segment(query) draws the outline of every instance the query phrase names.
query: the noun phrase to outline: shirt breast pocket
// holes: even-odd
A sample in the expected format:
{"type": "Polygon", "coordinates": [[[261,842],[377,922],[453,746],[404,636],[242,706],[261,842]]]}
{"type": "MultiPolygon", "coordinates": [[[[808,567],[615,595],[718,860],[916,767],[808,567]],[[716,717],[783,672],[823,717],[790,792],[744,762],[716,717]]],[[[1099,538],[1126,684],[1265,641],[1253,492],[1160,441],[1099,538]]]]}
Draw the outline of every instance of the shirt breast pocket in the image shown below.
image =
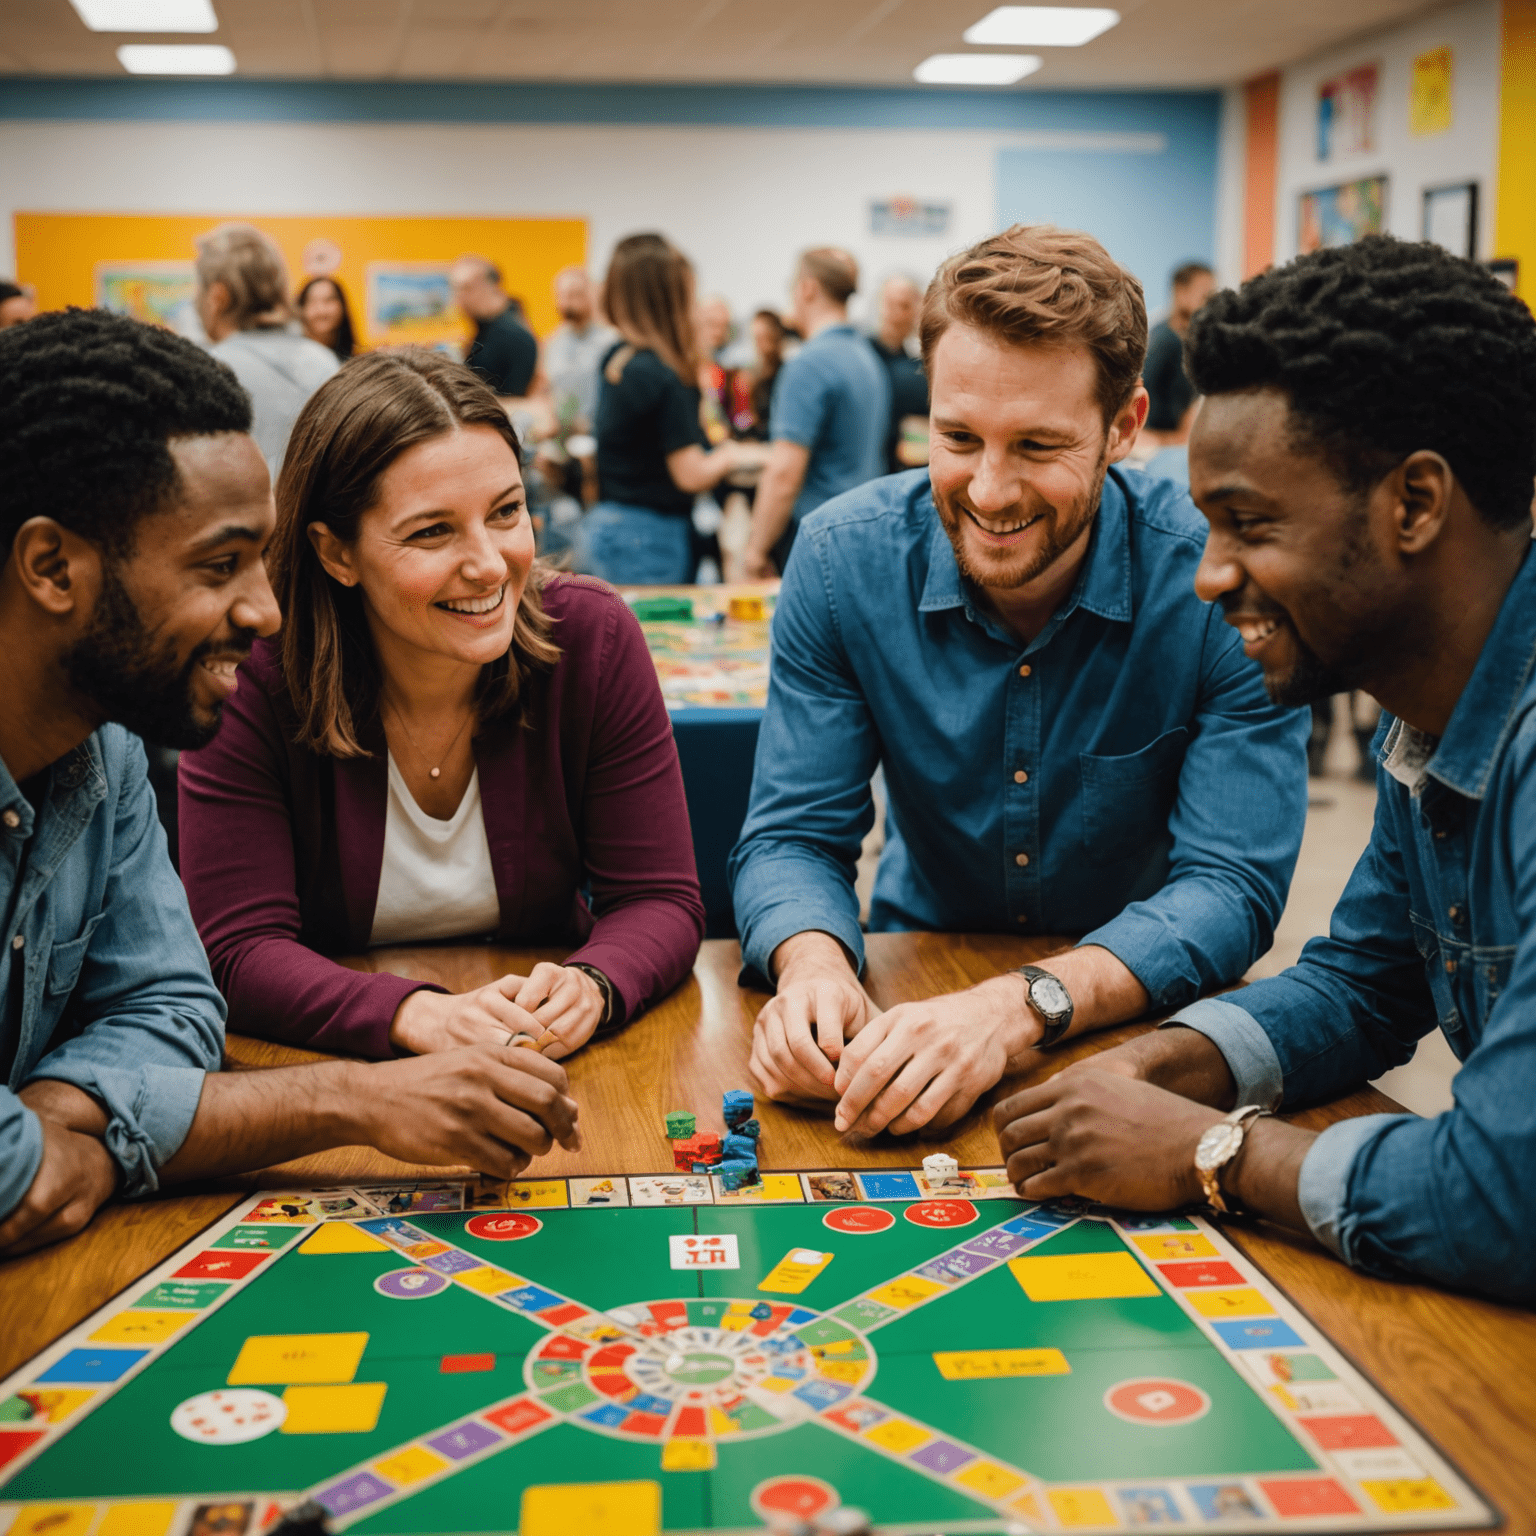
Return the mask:
{"type": "Polygon", "coordinates": [[[102,913],[89,920],[81,936],[62,944],[54,944],[50,950],[44,995],[52,999],[66,997],[76,986],[95,930],[102,920],[102,913]]]}
{"type": "Polygon", "coordinates": [[[1106,865],[1148,850],[1166,836],[1167,824],[1177,793],[1178,781],[1190,735],[1186,727],[1176,727],[1133,754],[1112,756],[1079,753],[1084,844],[1092,863],[1106,865]]]}

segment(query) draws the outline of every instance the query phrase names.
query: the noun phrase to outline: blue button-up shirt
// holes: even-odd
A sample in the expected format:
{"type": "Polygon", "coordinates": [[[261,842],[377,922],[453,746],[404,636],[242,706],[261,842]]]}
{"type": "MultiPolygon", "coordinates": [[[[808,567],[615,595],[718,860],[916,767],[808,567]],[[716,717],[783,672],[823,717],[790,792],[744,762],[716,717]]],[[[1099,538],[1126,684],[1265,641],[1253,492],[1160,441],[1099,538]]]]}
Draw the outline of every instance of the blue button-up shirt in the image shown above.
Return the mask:
{"type": "Polygon", "coordinates": [[[959,570],[923,470],[885,478],[840,497],[807,520],[790,559],[774,619],[771,676],[748,817],[730,864],[745,962],[763,974],[777,944],[803,930],[828,931],[863,961],[854,873],[862,838],[873,822],[870,776],[883,763],[888,799],[886,841],[871,906],[870,928],[1076,934],[1115,953],[1145,985],[1156,1007],[1173,1007],[1238,976],[1269,947],[1298,853],[1306,810],[1306,716],[1272,706],[1237,634],[1192,589],[1206,526],[1181,487],[1116,468],[1108,476],[1083,569],[1066,603],[1027,646],[987,615],[959,570]]]}
{"type": "Polygon", "coordinates": [[[1201,1001],[1173,1020],[1205,1032],[1221,1048],[1238,1082],[1239,1102],[1298,1107],[1339,1095],[1410,1059],[1417,1041],[1438,1026],[1463,1064],[1454,1081],[1455,1108],[1432,1119],[1406,1114],[1352,1118],[1329,1127],[1314,1142],[1301,1167],[1299,1194],[1303,1212],[1316,1236],[1348,1262],[1379,1274],[1408,1274],[1529,1303],[1536,1300],[1536,558],[1528,555],[1505,599],[1476,667],[1438,743],[1389,718],[1379,735],[1378,809],[1373,834],[1332,916],[1329,935],[1309,942],[1296,966],[1225,999],[1201,1001]]]}
{"type": "Polygon", "coordinates": [[[139,739],[119,727],[107,725],[51,768],[37,812],[0,761],[0,1061],[9,1071],[0,1093],[0,1217],[26,1194],[41,1161],[43,1140],[38,1118],[16,1095],[28,1082],[49,1078],[72,1084],[102,1102],[109,1120],[104,1142],[121,1169],[123,1192],[132,1195],[155,1189],[158,1170],[182,1144],[197,1109],[205,1072],[220,1065],[226,1015],[166,848],[139,739]]]}

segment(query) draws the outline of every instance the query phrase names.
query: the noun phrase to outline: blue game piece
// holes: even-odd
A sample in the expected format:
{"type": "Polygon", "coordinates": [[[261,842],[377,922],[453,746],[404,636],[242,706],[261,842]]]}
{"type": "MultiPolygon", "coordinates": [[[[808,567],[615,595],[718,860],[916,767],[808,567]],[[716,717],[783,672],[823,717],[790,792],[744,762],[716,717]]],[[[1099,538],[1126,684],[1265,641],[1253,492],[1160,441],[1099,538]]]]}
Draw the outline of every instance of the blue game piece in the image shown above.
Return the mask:
{"type": "Polygon", "coordinates": [[[715,1172],[719,1175],[722,1188],[726,1190],[736,1190],[744,1185],[758,1182],[759,1174],[755,1163],[737,1159],[728,1159],[716,1167],[715,1172]]]}
{"type": "Polygon", "coordinates": [[[759,1121],[755,1118],[749,1118],[734,1128],[735,1134],[749,1138],[755,1141],[761,1138],[761,1127],[759,1121]]]}
{"type": "Polygon", "coordinates": [[[732,1090],[725,1093],[722,1099],[723,1118],[727,1127],[733,1130],[751,1117],[754,1103],[753,1094],[743,1090],[732,1090]]]}
{"type": "Polygon", "coordinates": [[[729,1133],[722,1139],[722,1151],[726,1159],[744,1160],[756,1164],[758,1154],[756,1140],[739,1134],[729,1133]]]}

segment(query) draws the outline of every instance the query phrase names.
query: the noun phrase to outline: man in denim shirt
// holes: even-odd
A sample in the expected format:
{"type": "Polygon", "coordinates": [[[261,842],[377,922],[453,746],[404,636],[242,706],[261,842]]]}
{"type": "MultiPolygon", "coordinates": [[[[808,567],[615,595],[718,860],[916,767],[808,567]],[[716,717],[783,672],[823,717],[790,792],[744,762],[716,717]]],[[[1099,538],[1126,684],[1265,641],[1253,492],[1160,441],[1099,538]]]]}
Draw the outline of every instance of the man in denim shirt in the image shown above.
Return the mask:
{"type": "Polygon", "coordinates": [[[1191,442],[1192,489],[1211,526],[1199,589],[1225,606],[1276,697],[1296,704],[1358,686],[1390,712],[1379,741],[1378,808],[1374,833],[1322,937],[1283,975],[1186,1009],[1160,1031],[1072,1069],[996,1109],[1010,1174],[1029,1197],[1070,1192],[1157,1210],[1199,1197],[1247,1208],[1313,1235],[1347,1262],[1381,1275],[1408,1275],[1525,1303],[1536,1300],[1536,559],[1531,556],[1531,503],[1536,464],[1536,325],[1526,307],[1480,268],[1431,247],[1377,237],[1299,260],[1212,300],[1190,336],[1190,372],[1206,400],[1191,442]],[[1429,1119],[1399,1113],[1347,1119],[1315,1135],[1257,1113],[1330,1099],[1402,1062],[1437,1024],[1462,1062],[1450,1111],[1429,1119]]]}
{"type": "Polygon", "coordinates": [[[408,1160],[469,1165],[505,1178],[557,1138],[574,1140],[574,1112],[559,1065],[512,1047],[477,1048],[376,1065],[340,1063],[221,1075],[224,1013],[157,818],[139,735],[174,748],[208,742],[255,637],[276,631],[279,615],[261,558],[275,521],[268,472],[251,434],[251,405],[230,371],[187,341],[125,318],[77,310],[47,315],[0,335],[0,646],[7,672],[0,693],[0,1257],[21,1252],[78,1231],[115,1190],[140,1195],[164,1182],[256,1168],[330,1146],[369,1142],[408,1160]]]}
{"type": "Polygon", "coordinates": [[[1204,528],[1182,489],[1113,466],[1129,452],[1148,407],[1139,379],[1147,328],[1139,284],[1089,236],[1021,225],[947,262],[926,296],[920,332],[933,395],[931,468],[886,478],[840,497],[807,519],[776,608],[771,680],[748,817],[731,865],[745,963],[778,983],[754,1028],[753,1072],[777,1098],[837,1101],[837,1128],[908,1130],[951,1123],[1032,1046],[1183,1002],[1238,978],[1269,945],[1299,849],[1306,799],[1305,719],[1268,701],[1259,670],[1192,585],[1204,528]],[[887,839],[870,910],[870,928],[1084,934],[1080,947],[1042,963],[1046,975],[1008,975],[876,1017],[857,980],[864,956],[853,870],[873,814],[869,781],[878,762],[888,789],[887,839]]]}

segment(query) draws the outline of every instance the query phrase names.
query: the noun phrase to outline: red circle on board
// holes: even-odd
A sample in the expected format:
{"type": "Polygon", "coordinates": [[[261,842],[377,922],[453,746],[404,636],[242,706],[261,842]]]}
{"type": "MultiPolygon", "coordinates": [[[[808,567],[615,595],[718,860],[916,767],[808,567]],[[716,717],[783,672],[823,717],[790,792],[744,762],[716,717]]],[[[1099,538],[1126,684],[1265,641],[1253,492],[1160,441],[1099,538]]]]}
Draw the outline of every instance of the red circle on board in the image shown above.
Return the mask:
{"type": "Polygon", "coordinates": [[[905,1216],[907,1220],[921,1226],[938,1228],[955,1227],[966,1225],[978,1219],[979,1213],[975,1205],[969,1200],[955,1199],[937,1199],[915,1203],[905,1209],[905,1216]]]}
{"type": "Polygon", "coordinates": [[[821,1479],[805,1475],[774,1477],[759,1483],[751,1492],[750,1503],[755,1513],[764,1518],[774,1515],[792,1515],[802,1520],[810,1520],[840,1504],[840,1497],[832,1486],[821,1479]]]}
{"type": "Polygon", "coordinates": [[[1140,1424],[1183,1424],[1199,1418],[1209,1411],[1212,1401],[1199,1387],[1175,1379],[1157,1378],[1138,1378],[1119,1383],[1106,1392],[1103,1401],[1110,1412],[1123,1419],[1140,1424]]]}
{"type": "Polygon", "coordinates": [[[888,1210],[873,1206],[850,1206],[827,1212],[822,1219],[825,1226],[835,1231],[852,1234],[872,1234],[887,1230],[895,1224],[895,1215],[888,1210]]]}
{"type": "Polygon", "coordinates": [[[529,1237],[541,1230],[543,1224],[539,1218],[523,1212],[507,1212],[481,1215],[471,1218],[466,1224],[465,1230],[470,1235],[483,1239],[496,1241],[521,1239],[529,1237]]]}

